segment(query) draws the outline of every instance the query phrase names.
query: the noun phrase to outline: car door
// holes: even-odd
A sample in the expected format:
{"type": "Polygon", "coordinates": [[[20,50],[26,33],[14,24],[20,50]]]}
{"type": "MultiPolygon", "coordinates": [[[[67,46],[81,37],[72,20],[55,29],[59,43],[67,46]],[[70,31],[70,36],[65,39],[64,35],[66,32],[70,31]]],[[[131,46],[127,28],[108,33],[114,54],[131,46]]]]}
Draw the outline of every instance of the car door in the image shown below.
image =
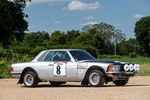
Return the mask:
{"type": "Polygon", "coordinates": [[[49,61],[50,65],[49,63],[49,80],[54,81],[67,81],[76,80],[77,78],[77,65],[76,63],[71,61],[71,57],[69,55],[67,51],[50,51],[50,53],[45,57],[45,61],[49,61]]]}
{"type": "Polygon", "coordinates": [[[71,62],[73,61],[67,63],[67,80],[70,81],[77,81],[78,79],[78,73],[77,66],[77,62],[71,62]]]}

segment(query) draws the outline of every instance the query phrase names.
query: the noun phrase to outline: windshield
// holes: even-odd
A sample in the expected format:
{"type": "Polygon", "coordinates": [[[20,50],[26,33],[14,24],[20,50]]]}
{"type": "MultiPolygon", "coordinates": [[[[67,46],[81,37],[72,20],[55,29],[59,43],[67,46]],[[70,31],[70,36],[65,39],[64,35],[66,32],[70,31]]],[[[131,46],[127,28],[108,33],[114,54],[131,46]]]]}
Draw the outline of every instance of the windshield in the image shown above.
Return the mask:
{"type": "Polygon", "coordinates": [[[69,51],[73,57],[76,61],[87,60],[95,60],[95,58],[87,52],[82,50],[71,50],[73,51],[69,51]]]}

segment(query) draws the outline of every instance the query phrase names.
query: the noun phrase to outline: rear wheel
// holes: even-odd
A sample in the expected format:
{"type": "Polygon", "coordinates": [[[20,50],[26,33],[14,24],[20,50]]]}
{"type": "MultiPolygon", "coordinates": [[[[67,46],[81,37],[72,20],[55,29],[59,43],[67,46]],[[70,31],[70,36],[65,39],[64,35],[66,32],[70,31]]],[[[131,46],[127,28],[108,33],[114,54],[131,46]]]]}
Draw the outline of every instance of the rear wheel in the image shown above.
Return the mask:
{"type": "Polygon", "coordinates": [[[112,82],[117,86],[123,86],[127,84],[129,79],[124,79],[126,80],[118,80],[112,82]]]}
{"type": "Polygon", "coordinates": [[[105,81],[104,75],[101,71],[97,70],[92,70],[89,74],[88,80],[90,85],[93,86],[103,86],[103,85],[105,81]]]}
{"type": "Polygon", "coordinates": [[[50,81],[51,86],[59,86],[66,83],[67,82],[58,82],[50,81]]]}
{"type": "Polygon", "coordinates": [[[25,86],[30,87],[34,87],[38,85],[38,77],[36,73],[31,71],[29,71],[25,73],[23,77],[23,82],[25,86]]]}

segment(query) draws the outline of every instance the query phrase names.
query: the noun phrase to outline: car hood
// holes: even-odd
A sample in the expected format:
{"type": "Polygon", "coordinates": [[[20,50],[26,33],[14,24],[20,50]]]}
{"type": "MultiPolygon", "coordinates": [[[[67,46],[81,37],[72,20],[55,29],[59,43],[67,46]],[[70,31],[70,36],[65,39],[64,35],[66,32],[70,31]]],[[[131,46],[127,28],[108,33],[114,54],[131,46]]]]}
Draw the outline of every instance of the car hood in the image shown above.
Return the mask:
{"type": "Polygon", "coordinates": [[[119,64],[127,64],[127,62],[115,61],[111,61],[99,60],[82,60],[84,61],[80,61],[82,62],[95,63],[101,63],[114,64],[118,65],[119,64]]]}

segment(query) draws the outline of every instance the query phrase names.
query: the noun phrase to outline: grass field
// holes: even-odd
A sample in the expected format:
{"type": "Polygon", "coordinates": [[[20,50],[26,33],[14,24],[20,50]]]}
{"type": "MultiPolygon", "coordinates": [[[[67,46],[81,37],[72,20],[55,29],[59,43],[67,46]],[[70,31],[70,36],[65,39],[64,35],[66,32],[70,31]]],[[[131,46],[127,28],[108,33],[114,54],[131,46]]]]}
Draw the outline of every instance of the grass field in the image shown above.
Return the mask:
{"type": "Polygon", "coordinates": [[[99,60],[111,60],[120,61],[132,63],[140,64],[140,68],[141,66],[140,71],[137,75],[142,76],[150,76],[150,58],[146,57],[138,57],[132,58],[124,56],[123,57],[121,56],[115,56],[109,55],[111,56],[105,55],[103,55],[99,57],[99,60]]]}
{"type": "MultiPolygon", "coordinates": [[[[100,60],[111,60],[120,61],[132,63],[140,64],[141,68],[139,73],[136,75],[141,76],[150,76],[150,58],[146,57],[138,57],[132,58],[125,56],[121,56],[107,55],[101,55],[97,58],[100,60]]],[[[11,61],[2,60],[1,62],[0,60],[0,78],[7,78],[11,76],[9,70],[9,68],[12,63],[11,61]]],[[[29,61],[29,58],[28,60],[24,60],[20,59],[22,60],[18,60],[18,62],[22,62],[29,61]]]]}

